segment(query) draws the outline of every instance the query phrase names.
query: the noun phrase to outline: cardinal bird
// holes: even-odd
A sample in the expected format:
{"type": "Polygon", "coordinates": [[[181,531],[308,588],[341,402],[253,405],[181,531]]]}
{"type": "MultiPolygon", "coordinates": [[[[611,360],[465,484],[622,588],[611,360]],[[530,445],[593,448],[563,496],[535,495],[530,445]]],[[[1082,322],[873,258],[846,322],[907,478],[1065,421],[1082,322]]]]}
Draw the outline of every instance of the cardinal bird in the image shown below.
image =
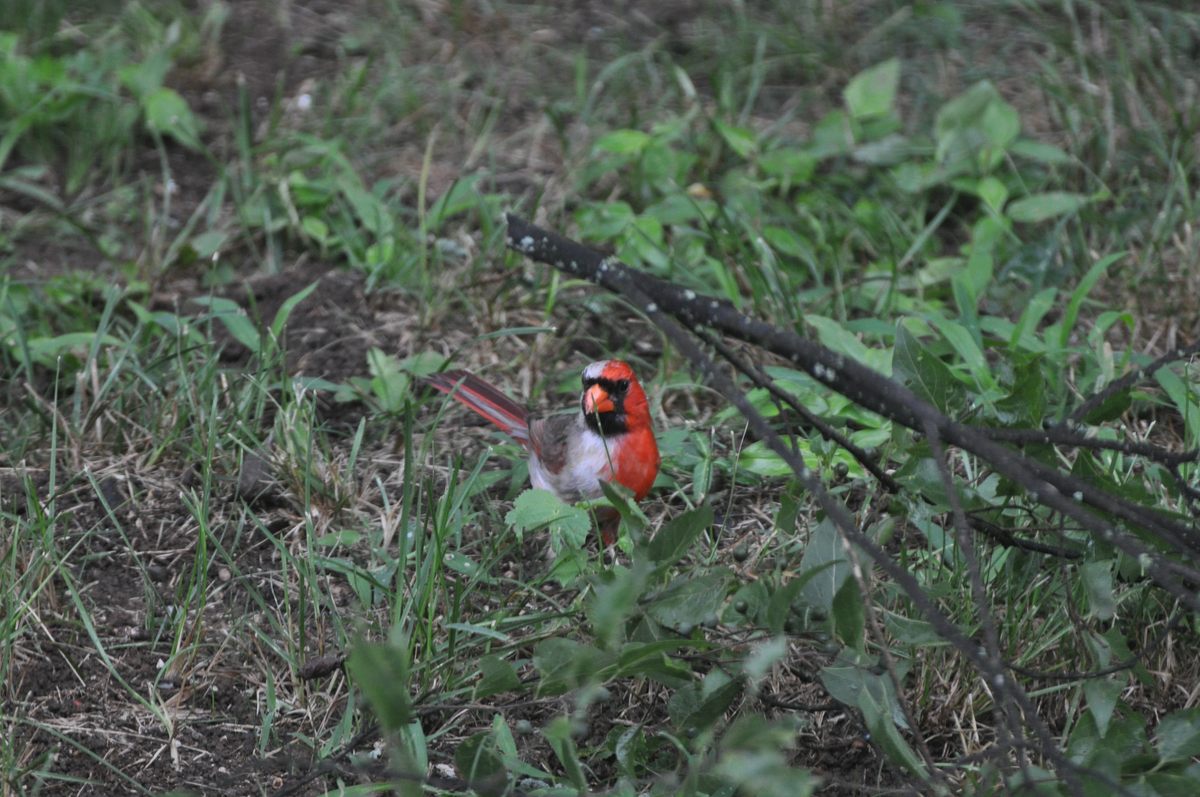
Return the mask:
{"type": "MultiPolygon", "coordinates": [[[[652,426],[647,397],[628,363],[617,359],[591,363],[582,371],[582,391],[579,412],[532,419],[525,408],[480,378],[464,370],[448,371],[425,378],[429,385],[449,395],[498,427],[528,450],[532,486],[550,491],[569,504],[602,496],[601,482],[616,482],[630,489],[639,501],[647,495],[658,473],[660,458],[652,426]]],[[[613,510],[602,511],[599,518],[602,541],[607,546],[614,544],[619,518],[613,510]]]]}

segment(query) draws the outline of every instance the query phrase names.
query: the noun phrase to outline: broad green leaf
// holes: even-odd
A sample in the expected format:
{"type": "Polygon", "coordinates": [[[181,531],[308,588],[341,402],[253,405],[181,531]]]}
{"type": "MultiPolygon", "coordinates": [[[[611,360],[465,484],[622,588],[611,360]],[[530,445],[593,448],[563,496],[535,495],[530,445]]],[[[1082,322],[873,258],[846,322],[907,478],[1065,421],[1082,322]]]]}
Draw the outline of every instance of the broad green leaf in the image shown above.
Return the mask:
{"type": "Polygon", "coordinates": [[[1080,566],[1080,573],[1088,597],[1089,605],[1088,615],[1102,621],[1108,621],[1114,616],[1116,603],[1113,592],[1112,565],[1112,560],[1104,560],[1088,562],[1080,566]]]}
{"type": "Polygon", "coordinates": [[[711,684],[691,684],[677,691],[672,697],[668,705],[669,714],[674,725],[682,731],[704,731],[721,719],[730,706],[744,691],[742,680],[737,678],[726,678],[722,682],[711,684]]]}
{"type": "MultiPolygon", "coordinates": [[[[730,625],[739,625],[743,624],[756,625],[761,622],[760,615],[768,609],[772,596],[761,578],[744,585],[735,593],[725,607],[722,617],[723,624],[730,625]]],[[[778,628],[782,629],[782,620],[778,628]]]]}
{"type": "Polygon", "coordinates": [[[830,696],[848,706],[861,708],[865,705],[875,704],[889,719],[890,723],[906,729],[906,722],[889,676],[873,672],[877,662],[871,657],[860,657],[848,650],[843,650],[836,662],[821,669],[820,679],[830,696]],[[865,694],[869,696],[865,701],[861,696],[865,694]]]}
{"type": "Polygon", "coordinates": [[[384,411],[394,413],[401,411],[408,400],[411,381],[408,375],[402,373],[395,357],[378,348],[373,348],[368,351],[367,357],[371,391],[378,400],[384,411]]]}
{"type": "Polygon", "coordinates": [[[902,321],[896,325],[895,347],[893,357],[893,373],[917,394],[943,411],[947,413],[958,389],[957,381],[947,366],[931,353],[912,335],[902,321]]]}
{"type": "Polygon", "coordinates": [[[608,133],[597,140],[595,145],[597,149],[620,155],[633,155],[640,154],[653,140],[651,136],[641,131],[629,129],[622,129],[608,133]]]}
{"type": "Polygon", "coordinates": [[[828,613],[832,610],[835,595],[849,575],[850,565],[846,558],[844,543],[833,522],[826,517],[812,532],[800,563],[801,576],[812,570],[822,570],[802,587],[802,593],[807,603],[828,613]]]}
{"type": "Polygon", "coordinates": [[[1048,394],[1054,390],[1055,386],[1044,372],[1041,357],[1022,357],[1012,364],[1014,382],[1010,388],[1008,395],[994,404],[1002,423],[1013,425],[1032,426],[1040,425],[1045,416],[1045,408],[1048,394]]]}
{"type": "Polygon", "coordinates": [[[506,521],[521,538],[524,533],[548,527],[552,533],[559,535],[575,547],[581,547],[586,541],[591,525],[589,515],[584,509],[567,504],[549,491],[530,488],[517,497],[512,510],[507,513],[506,521]]]}
{"type": "Polygon", "coordinates": [[[917,777],[926,778],[928,774],[924,764],[901,734],[893,720],[895,713],[899,708],[889,681],[885,681],[881,676],[873,679],[868,679],[858,695],[858,707],[863,713],[863,718],[875,741],[893,761],[902,766],[917,777]]]}
{"type": "Polygon", "coordinates": [[[1073,162],[1073,158],[1057,146],[1030,139],[1020,139],[1011,145],[1010,150],[1013,154],[1049,165],[1065,165],[1073,162]]]}
{"type": "Polygon", "coordinates": [[[316,216],[306,215],[301,219],[301,228],[305,234],[321,245],[330,245],[329,227],[323,220],[316,216]]]}
{"type": "Polygon", "coordinates": [[[408,671],[401,649],[387,644],[362,642],[354,646],[347,660],[346,665],[354,682],[367,699],[384,729],[395,733],[405,727],[414,717],[408,686],[408,671]]]}
{"type": "MultiPolygon", "coordinates": [[[[737,790],[737,794],[753,795],[757,797],[809,797],[814,794],[820,782],[807,770],[790,767],[779,750],[760,750],[752,751],[734,750],[721,753],[717,761],[716,773],[737,790]]],[[[719,791],[716,794],[725,794],[733,792],[719,791]]]]}
{"type": "Polygon", "coordinates": [[[142,103],[147,125],[150,129],[162,135],[168,135],[190,149],[197,150],[203,148],[199,136],[200,125],[184,98],[170,88],[161,87],[144,96],[142,103]]]}
{"type": "Polygon", "coordinates": [[[999,164],[1007,147],[1014,142],[1021,128],[1017,111],[1003,99],[991,83],[984,80],[947,102],[938,112],[935,123],[935,132],[937,140],[936,161],[948,172],[942,178],[973,169],[989,172],[999,164]]]}
{"type": "Polygon", "coordinates": [[[1090,425],[1098,425],[1115,419],[1124,414],[1132,404],[1131,390],[1125,389],[1111,394],[1083,418],[1084,423],[1090,425]]]}
{"type": "Polygon", "coordinates": [[[97,332],[72,332],[46,338],[35,338],[28,341],[29,352],[36,361],[48,366],[53,366],[54,362],[60,355],[75,350],[83,357],[85,350],[90,350],[97,345],[120,345],[121,341],[112,336],[106,335],[97,338],[97,332]]]}
{"type": "Polygon", "coordinates": [[[541,694],[556,694],[568,689],[603,680],[603,672],[615,662],[613,655],[597,648],[569,639],[558,637],[542,641],[534,647],[533,663],[542,678],[537,690],[541,694]]]}
{"type": "Polygon", "coordinates": [[[844,326],[833,319],[815,315],[806,315],[804,321],[816,329],[820,342],[827,347],[835,351],[846,355],[861,363],[870,363],[872,359],[871,352],[856,335],[846,330],[844,326]]]}
{"type": "Polygon", "coordinates": [[[998,179],[992,176],[987,176],[979,181],[976,187],[977,194],[991,210],[997,213],[1001,213],[1010,193],[1006,186],[998,179]]]}
{"type": "Polygon", "coordinates": [[[283,302],[276,314],[270,329],[272,336],[278,339],[295,307],[306,299],[315,289],[319,283],[319,280],[312,283],[283,302]]]}
{"type": "Polygon", "coordinates": [[[1162,367],[1154,375],[1156,380],[1172,401],[1183,420],[1187,431],[1187,445],[1194,448],[1200,440],[1200,404],[1198,404],[1194,385],[1190,386],[1171,367],[1162,367]]]}
{"type": "Polygon", "coordinates": [[[638,601],[644,590],[650,565],[642,560],[632,568],[616,567],[599,579],[587,608],[595,636],[602,646],[609,648],[623,640],[626,621],[635,614],[638,601]]]}
{"type": "Polygon", "coordinates": [[[1096,262],[1088,271],[1072,293],[1060,327],[1059,348],[1065,349],[1070,340],[1082,304],[1095,285],[1111,265],[1126,256],[1126,252],[1117,252],[1109,255],[1096,262]]]}
{"type": "Polygon", "coordinates": [[[781,148],[769,151],[759,156],[756,162],[764,174],[780,179],[781,184],[785,187],[807,183],[812,178],[818,161],[810,152],[795,148],[781,148]]]}
{"type": "Polygon", "coordinates": [[[993,387],[995,383],[982,351],[971,333],[960,324],[937,315],[925,316],[929,322],[949,343],[980,387],[986,389],[993,387]]]}
{"type": "Polygon", "coordinates": [[[674,564],[686,555],[695,541],[713,522],[713,512],[710,506],[701,506],[677,516],[665,525],[654,537],[648,545],[647,552],[651,560],[661,566],[674,564]]]}
{"type": "Polygon", "coordinates": [[[1031,351],[1041,351],[1045,348],[1037,339],[1036,333],[1039,324],[1051,307],[1057,295],[1057,290],[1053,288],[1046,288],[1036,294],[1031,298],[1012,332],[1009,342],[1010,351],[1022,348],[1031,351]]]}
{"type": "Polygon", "coordinates": [[[569,781],[583,794],[587,789],[587,783],[572,734],[573,724],[569,717],[561,716],[555,718],[543,731],[543,735],[561,763],[569,781]]]}
{"type": "Polygon", "coordinates": [[[1099,736],[1103,737],[1106,733],[1118,700],[1125,686],[1126,677],[1122,675],[1100,678],[1091,678],[1084,681],[1083,688],[1087,700],[1088,710],[1094,719],[1099,736]]]}
{"type": "Polygon", "coordinates": [[[802,562],[800,575],[781,587],[776,588],[770,597],[766,617],[768,629],[774,634],[783,633],[788,619],[795,611],[806,585],[834,568],[842,565],[844,560],[833,559],[806,569],[802,562]]]}
{"type": "Polygon", "coordinates": [[[1075,193],[1054,191],[1030,195],[1014,201],[1007,207],[1007,214],[1014,222],[1029,223],[1036,223],[1045,221],[1075,212],[1088,203],[1091,199],[1086,195],[1075,193]]]}
{"type": "Polygon", "coordinates": [[[454,752],[454,760],[458,770],[468,783],[475,784],[482,788],[487,788],[484,784],[503,787],[507,781],[507,773],[492,736],[489,732],[479,732],[458,743],[454,752]]]}
{"type": "Polygon", "coordinates": [[[1164,717],[1159,723],[1156,731],[1155,746],[1161,759],[1165,762],[1187,761],[1200,755],[1200,707],[1177,711],[1164,717]]]}
{"type": "Polygon", "coordinates": [[[725,599],[731,575],[725,569],[718,569],[697,577],[677,581],[654,597],[646,608],[647,614],[664,626],[675,629],[698,625],[716,616],[725,599]]]}
{"type": "Polygon", "coordinates": [[[208,260],[218,253],[228,240],[229,236],[226,232],[210,230],[195,236],[191,239],[190,243],[196,257],[201,260],[208,260]]]}
{"type": "Polygon", "coordinates": [[[726,123],[718,119],[713,121],[714,126],[724,141],[737,155],[743,158],[749,158],[753,153],[757,145],[756,138],[752,130],[726,123]]]}
{"type": "Polygon", "coordinates": [[[255,354],[261,352],[261,337],[259,331],[246,315],[244,309],[234,301],[223,297],[194,297],[193,302],[209,307],[210,317],[216,319],[222,323],[233,338],[255,354]]]}
{"type": "MultiPolygon", "coordinates": [[[[738,466],[740,470],[766,477],[789,477],[794,475],[791,466],[778,454],[769,447],[765,441],[759,440],[743,448],[738,455],[738,466]]],[[[806,467],[815,469],[819,464],[819,460],[811,450],[809,443],[806,439],[797,439],[797,448],[806,467]]]]}
{"type": "Polygon", "coordinates": [[[859,585],[855,579],[847,578],[834,596],[831,614],[834,632],[838,639],[848,646],[858,648],[862,644],[865,625],[865,610],[859,585]]]}
{"type": "Polygon", "coordinates": [[[621,648],[618,658],[615,677],[639,676],[649,678],[673,688],[679,688],[694,681],[694,674],[688,663],[671,658],[668,654],[680,649],[696,649],[698,641],[688,638],[669,638],[650,642],[627,642],[621,648]]]}
{"type": "MultiPolygon", "coordinates": [[[[818,783],[807,771],[786,766],[785,752],[795,744],[796,729],[793,724],[781,721],[772,722],[759,715],[750,714],[738,718],[723,735],[715,771],[741,794],[757,797],[810,797],[818,783]]],[[[729,797],[735,792],[723,789],[704,793],[729,797]]]]}
{"type": "Polygon", "coordinates": [[[846,108],[852,117],[859,120],[886,114],[893,109],[900,76],[900,61],[894,58],[862,71],[851,80],[844,89],[843,96],[846,108]]]}
{"type": "Polygon", "coordinates": [[[885,612],[883,617],[885,626],[890,634],[895,636],[897,640],[905,644],[927,648],[947,646],[951,643],[939,634],[930,623],[926,621],[907,617],[891,612],[885,612]]]}

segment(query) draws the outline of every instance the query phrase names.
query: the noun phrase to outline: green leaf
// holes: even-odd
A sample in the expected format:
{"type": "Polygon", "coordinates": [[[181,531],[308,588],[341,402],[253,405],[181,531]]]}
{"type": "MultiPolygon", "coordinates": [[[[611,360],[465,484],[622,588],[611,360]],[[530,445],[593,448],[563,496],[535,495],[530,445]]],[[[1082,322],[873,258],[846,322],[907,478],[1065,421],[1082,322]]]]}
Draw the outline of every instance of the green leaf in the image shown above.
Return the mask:
{"type": "Polygon", "coordinates": [[[148,127],[159,134],[168,135],[190,149],[197,150],[202,148],[199,136],[199,123],[186,102],[179,94],[170,88],[161,87],[146,95],[141,102],[148,127]]]}
{"type": "Polygon", "coordinates": [[[543,735],[559,760],[569,781],[583,794],[587,789],[587,783],[572,734],[572,721],[567,717],[555,717],[543,731],[543,735]]]}
{"type": "Polygon", "coordinates": [[[315,289],[320,282],[319,280],[312,283],[283,302],[276,314],[270,329],[272,336],[278,339],[295,307],[306,299],[315,289]]]}
{"type": "Polygon", "coordinates": [[[749,129],[731,125],[717,119],[713,123],[717,131],[729,147],[739,156],[744,159],[749,158],[753,153],[757,145],[756,139],[753,131],[749,129]]]}
{"type": "Polygon", "coordinates": [[[459,743],[454,752],[455,763],[462,776],[479,790],[487,790],[488,786],[502,790],[507,781],[507,773],[491,733],[481,732],[473,735],[459,743]]]}
{"type": "Polygon", "coordinates": [[[564,638],[550,638],[539,643],[534,648],[533,663],[542,678],[537,690],[541,694],[555,694],[590,683],[602,680],[603,671],[612,666],[615,660],[613,655],[597,648],[564,638]]]}
{"type": "Polygon", "coordinates": [[[847,578],[834,596],[831,615],[835,635],[846,645],[857,648],[862,645],[865,626],[865,609],[858,583],[854,578],[847,578]]]}
{"type": "MultiPolygon", "coordinates": [[[[738,455],[738,469],[746,472],[769,478],[788,477],[794,475],[791,466],[761,439],[743,448],[738,455]]],[[[797,440],[798,448],[806,467],[816,468],[820,462],[812,452],[807,440],[797,440]]]]}
{"type": "Polygon", "coordinates": [[[1082,421],[1088,425],[1098,425],[1115,419],[1124,414],[1132,404],[1132,398],[1131,391],[1127,389],[1117,391],[1109,395],[1097,406],[1086,414],[1082,421]]]}
{"type": "Polygon", "coordinates": [[[1019,116],[1014,108],[1005,101],[990,82],[982,81],[944,104],[937,114],[935,125],[937,144],[936,158],[943,170],[942,179],[971,169],[988,173],[1001,162],[1005,151],[1015,140],[1020,130],[1019,116]]]}
{"type": "Polygon", "coordinates": [[[830,696],[847,706],[858,707],[874,704],[890,718],[890,724],[907,727],[890,678],[872,671],[877,663],[872,657],[861,657],[849,650],[843,650],[834,664],[828,665],[821,670],[820,679],[830,696]],[[864,693],[870,696],[865,702],[861,697],[864,693]]]}
{"type": "Polygon", "coordinates": [[[107,335],[97,338],[97,332],[73,332],[45,338],[33,338],[28,341],[29,352],[34,361],[53,368],[55,359],[76,349],[81,357],[85,356],[84,351],[99,345],[120,345],[121,341],[114,337],[107,335]]]}
{"type": "Polygon", "coordinates": [[[1030,426],[1040,425],[1045,416],[1046,394],[1054,389],[1053,377],[1047,377],[1042,366],[1042,357],[1016,358],[1018,360],[1012,364],[1014,381],[1007,396],[994,403],[1002,423],[1030,426]]]}
{"type": "Polygon", "coordinates": [[[1072,157],[1058,147],[1051,144],[1029,139],[1020,139],[1012,144],[1010,150],[1013,154],[1049,165],[1065,165],[1073,162],[1072,157]]]}
{"type": "MultiPolygon", "coordinates": [[[[757,797],[810,797],[819,783],[805,770],[787,766],[785,755],[787,750],[794,745],[796,730],[792,724],[780,721],[771,722],[759,715],[747,715],[738,718],[722,736],[715,772],[739,794],[757,797]]],[[[729,788],[703,792],[728,797],[735,792],[729,788]]]]}
{"type": "Polygon", "coordinates": [[[863,717],[873,739],[894,762],[902,766],[915,776],[923,779],[927,777],[925,765],[900,733],[893,719],[894,712],[899,708],[891,689],[885,688],[884,683],[890,685],[890,681],[885,682],[881,677],[873,680],[868,680],[858,695],[858,707],[863,713],[863,717]]]}
{"type": "Polygon", "coordinates": [[[719,609],[725,601],[730,578],[729,572],[722,568],[697,577],[678,580],[657,595],[646,608],[646,613],[662,625],[675,629],[698,625],[716,616],[719,609]]]}
{"type": "Polygon", "coordinates": [[[832,611],[834,598],[850,574],[850,564],[846,559],[843,541],[833,522],[826,517],[812,532],[800,564],[800,575],[820,569],[819,573],[803,586],[802,593],[807,603],[828,613],[832,611]]]}
{"type": "Polygon", "coordinates": [[[669,713],[673,723],[679,730],[697,732],[706,730],[722,718],[734,701],[742,695],[744,687],[741,679],[731,678],[716,686],[705,689],[709,684],[691,684],[677,691],[669,702],[669,713]]]}
{"type": "Polygon", "coordinates": [[[710,506],[700,506],[695,509],[685,512],[670,521],[656,534],[647,547],[647,552],[651,560],[659,566],[667,566],[675,563],[686,555],[695,541],[713,522],[713,512],[710,506]]]}
{"type": "MultiPolygon", "coordinates": [[[[632,496],[631,491],[621,485],[609,482],[601,482],[600,485],[605,498],[611,507],[617,511],[622,527],[627,530],[634,539],[641,540],[648,525],[648,520],[632,496]]],[[[618,541],[623,544],[625,540],[623,535],[618,541]]]]}
{"type": "Polygon", "coordinates": [[[1007,187],[998,179],[988,175],[977,183],[976,190],[978,195],[990,209],[997,213],[1001,212],[1009,195],[1007,187]]]}
{"type": "Polygon", "coordinates": [[[1007,207],[1007,214],[1014,222],[1029,223],[1037,223],[1076,212],[1091,200],[1087,195],[1075,193],[1054,191],[1030,195],[1014,201],[1007,207]]]}
{"type": "Polygon", "coordinates": [[[1082,303],[1095,285],[1111,265],[1125,256],[1126,252],[1117,252],[1109,255],[1096,262],[1088,271],[1072,293],[1060,327],[1059,349],[1066,348],[1075,325],[1082,303]]]}
{"type": "Polygon", "coordinates": [[[957,381],[948,367],[938,358],[926,349],[902,322],[897,323],[893,359],[893,370],[895,375],[917,394],[946,413],[955,394],[958,390],[957,381]]]}
{"type": "Polygon", "coordinates": [[[1200,707],[1175,712],[1166,716],[1159,722],[1154,743],[1160,757],[1165,762],[1187,761],[1200,755],[1200,707]]]}
{"type": "MultiPolygon", "coordinates": [[[[716,772],[733,787],[737,789],[736,793],[758,797],[810,797],[820,783],[806,770],[789,767],[779,751],[764,750],[748,751],[735,750],[723,753],[717,761],[716,772]]],[[[732,792],[719,791],[715,794],[727,794],[732,792]]]]}
{"type": "Polygon", "coordinates": [[[1091,678],[1084,681],[1083,690],[1087,700],[1088,710],[1094,719],[1100,738],[1106,734],[1118,700],[1125,687],[1126,678],[1122,676],[1117,677],[1091,678]]]}
{"type": "Polygon", "coordinates": [[[395,357],[378,348],[371,348],[367,356],[371,390],[383,410],[390,413],[398,413],[403,409],[409,397],[411,381],[408,375],[401,372],[399,363],[395,357]]]}
{"type": "Polygon", "coordinates": [[[975,339],[968,330],[960,324],[937,315],[930,315],[926,317],[929,322],[950,344],[980,387],[985,389],[994,386],[994,380],[982,351],[975,339]]]}
{"type": "Polygon", "coordinates": [[[197,304],[208,306],[210,311],[209,317],[217,319],[225,327],[232,337],[253,353],[258,354],[261,350],[261,337],[259,331],[246,315],[244,309],[234,301],[223,297],[196,297],[192,299],[197,304]]]}
{"type": "Polygon", "coordinates": [[[530,488],[517,497],[512,510],[506,514],[506,521],[521,539],[524,533],[548,527],[552,534],[559,535],[575,547],[581,547],[586,541],[591,525],[588,513],[579,507],[567,504],[549,491],[530,488]]]}
{"type": "Polygon", "coordinates": [[[1111,620],[1115,613],[1116,603],[1113,592],[1112,565],[1112,560],[1105,560],[1088,562],[1080,566],[1080,572],[1089,602],[1089,609],[1088,616],[1104,621],[1111,620]]]}
{"type": "Polygon", "coordinates": [[[1034,295],[1030,300],[1013,330],[1009,342],[1010,351],[1022,348],[1033,351],[1040,351],[1044,348],[1037,339],[1036,332],[1039,324],[1051,307],[1058,292],[1055,288],[1046,288],[1034,295]]]}
{"type": "Polygon", "coordinates": [[[227,233],[219,231],[207,231],[193,237],[190,242],[197,258],[201,260],[210,260],[225,244],[229,237],[227,233]]]}
{"type": "Polygon", "coordinates": [[[760,621],[760,614],[767,610],[772,597],[762,579],[742,585],[733,595],[725,607],[722,617],[723,624],[732,625],[746,624],[751,625],[757,625],[760,621]]]}
{"type": "Polygon", "coordinates": [[[639,562],[634,568],[614,567],[595,588],[594,593],[588,604],[587,611],[592,624],[595,637],[604,647],[609,648],[623,640],[626,621],[635,614],[638,601],[645,587],[649,566],[646,562],[639,562]]]}
{"type": "Polygon", "coordinates": [[[1164,367],[1155,372],[1155,379],[1163,389],[1174,404],[1184,422],[1187,433],[1187,443],[1189,447],[1195,446],[1200,439],[1200,406],[1195,399],[1194,387],[1190,387],[1175,371],[1168,367],[1164,367]]]}
{"type": "Polygon", "coordinates": [[[767,609],[766,620],[768,628],[773,634],[783,633],[788,618],[792,615],[798,599],[802,594],[806,585],[816,578],[842,563],[842,560],[832,560],[805,570],[803,563],[800,575],[781,587],[776,588],[771,595],[767,609]]]}
{"type": "Polygon", "coordinates": [[[653,140],[651,136],[641,131],[629,129],[623,129],[614,131],[603,136],[594,144],[597,149],[620,155],[636,155],[641,153],[653,140]]]}
{"type": "Polygon", "coordinates": [[[863,71],[851,79],[844,90],[843,97],[847,110],[853,118],[860,120],[883,115],[891,111],[894,104],[900,76],[900,61],[894,58],[863,71]]]}
{"type": "Polygon", "coordinates": [[[408,671],[402,651],[396,647],[386,644],[362,642],[354,646],[347,660],[346,665],[352,679],[370,703],[383,728],[389,732],[397,732],[406,726],[414,717],[408,686],[408,671]]]}

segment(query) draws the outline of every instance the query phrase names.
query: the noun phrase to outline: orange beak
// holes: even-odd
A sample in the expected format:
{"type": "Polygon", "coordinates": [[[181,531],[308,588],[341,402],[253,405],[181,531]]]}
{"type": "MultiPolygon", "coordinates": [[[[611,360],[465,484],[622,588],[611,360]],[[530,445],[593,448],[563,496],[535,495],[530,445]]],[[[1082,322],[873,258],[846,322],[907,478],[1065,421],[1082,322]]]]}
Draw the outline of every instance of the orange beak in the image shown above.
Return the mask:
{"type": "Polygon", "coordinates": [[[583,402],[585,413],[590,414],[596,414],[609,412],[613,412],[615,408],[614,404],[608,393],[599,384],[594,384],[584,393],[583,402]]]}

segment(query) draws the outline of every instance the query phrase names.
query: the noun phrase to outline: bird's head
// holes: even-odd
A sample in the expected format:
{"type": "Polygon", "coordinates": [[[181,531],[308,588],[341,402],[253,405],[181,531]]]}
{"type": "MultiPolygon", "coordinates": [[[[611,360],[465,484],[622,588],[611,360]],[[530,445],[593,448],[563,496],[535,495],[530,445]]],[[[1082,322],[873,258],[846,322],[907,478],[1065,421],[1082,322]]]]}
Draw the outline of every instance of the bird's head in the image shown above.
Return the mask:
{"type": "Polygon", "coordinates": [[[645,393],[628,363],[620,360],[606,360],[592,363],[585,368],[582,375],[583,392],[581,399],[581,407],[588,426],[598,433],[610,437],[650,424],[649,406],[645,393]]]}

